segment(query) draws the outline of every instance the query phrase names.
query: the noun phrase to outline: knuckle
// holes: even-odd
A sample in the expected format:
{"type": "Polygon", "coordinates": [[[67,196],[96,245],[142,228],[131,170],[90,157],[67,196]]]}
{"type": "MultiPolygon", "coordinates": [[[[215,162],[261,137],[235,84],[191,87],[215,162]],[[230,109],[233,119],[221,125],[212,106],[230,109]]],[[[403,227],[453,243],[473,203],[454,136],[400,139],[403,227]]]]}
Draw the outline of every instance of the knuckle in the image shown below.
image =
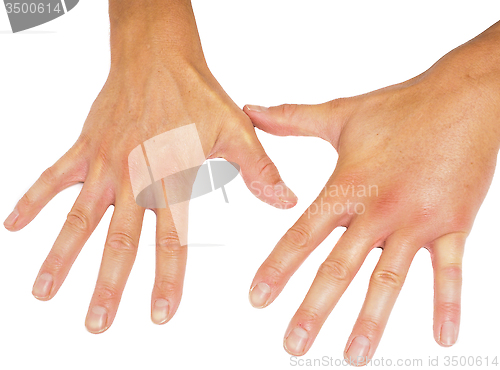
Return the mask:
{"type": "Polygon", "coordinates": [[[116,287],[100,282],[102,283],[97,283],[94,293],[94,295],[98,300],[103,301],[107,301],[114,300],[118,298],[119,298],[119,293],[116,287]]]}
{"type": "Polygon", "coordinates": [[[57,185],[58,179],[53,168],[54,167],[49,167],[42,173],[40,177],[40,181],[44,184],[51,187],[57,185]]]}
{"type": "Polygon", "coordinates": [[[390,288],[390,289],[399,290],[402,288],[404,282],[404,278],[398,273],[394,271],[386,269],[382,269],[374,272],[371,278],[371,282],[377,285],[390,288]]]}
{"type": "Polygon", "coordinates": [[[167,254],[180,254],[185,248],[181,246],[180,241],[178,235],[176,231],[171,231],[159,238],[157,242],[157,247],[159,252],[167,254]]]}
{"type": "Polygon", "coordinates": [[[345,262],[338,260],[328,259],[323,262],[318,270],[318,275],[324,277],[329,280],[333,280],[339,282],[346,282],[350,281],[351,277],[350,271],[345,262]]]}
{"type": "Polygon", "coordinates": [[[105,147],[105,144],[101,144],[101,146],[96,149],[95,156],[95,165],[98,169],[103,170],[107,168],[107,164],[110,160],[108,151],[105,147]]]}
{"type": "Polygon", "coordinates": [[[80,157],[91,150],[93,143],[94,145],[94,141],[89,135],[84,132],[82,132],[68,153],[75,157],[80,157]]]}
{"type": "Polygon", "coordinates": [[[317,323],[322,321],[322,319],[319,312],[317,308],[313,307],[300,307],[296,313],[296,317],[299,318],[299,322],[305,324],[305,326],[310,326],[307,324],[312,324],[317,323]]]}
{"type": "Polygon", "coordinates": [[[33,196],[32,198],[31,192],[29,189],[23,196],[20,200],[18,206],[20,209],[21,210],[27,209],[32,207],[33,206],[35,202],[33,196]]]}
{"type": "Polygon", "coordinates": [[[333,100],[332,99],[329,103],[330,107],[333,109],[331,110],[337,110],[344,107],[344,105],[348,102],[348,98],[338,98],[333,100]]]}
{"type": "Polygon", "coordinates": [[[47,257],[44,263],[44,269],[51,271],[53,274],[57,274],[58,272],[62,270],[66,263],[65,259],[59,254],[52,252],[47,256],[47,257]]]}
{"type": "Polygon", "coordinates": [[[285,265],[277,260],[271,259],[267,260],[261,268],[259,272],[258,271],[259,276],[264,276],[273,283],[277,283],[283,276],[285,272],[285,265]]]}
{"type": "Polygon", "coordinates": [[[283,238],[284,245],[295,250],[300,249],[307,247],[311,244],[312,238],[312,234],[308,227],[303,225],[295,225],[287,231],[283,238]]]}
{"type": "Polygon", "coordinates": [[[110,234],[107,241],[106,246],[109,250],[119,253],[136,253],[137,246],[132,236],[126,232],[115,231],[110,234]]]}
{"type": "Polygon", "coordinates": [[[398,189],[392,189],[385,191],[376,198],[373,203],[374,212],[380,217],[386,217],[394,213],[394,212],[401,203],[400,193],[398,189]]]}
{"type": "Polygon", "coordinates": [[[66,221],[66,225],[70,227],[75,231],[86,233],[90,230],[90,224],[89,219],[85,212],[78,208],[73,208],[70,212],[67,217],[66,221]]]}
{"type": "Polygon", "coordinates": [[[179,284],[174,283],[174,279],[167,276],[162,276],[164,277],[157,277],[155,281],[154,287],[157,292],[158,292],[160,296],[164,297],[168,297],[172,296],[177,292],[179,288],[179,284]]]}
{"type": "Polygon", "coordinates": [[[457,264],[458,265],[450,265],[442,268],[440,272],[442,276],[445,280],[452,281],[461,281],[462,279],[462,268],[461,266],[457,264]]]}
{"type": "Polygon", "coordinates": [[[259,177],[267,178],[276,174],[277,173],[277,169],[276,167],[269,157],[265,154],[264,154],[259,157],[259,158],[256,163],[256,168],[260,169],[259,170],[259,177]]]}
{"type": "Polygon", "coordinates": [[[436,310],[446,317],[459,317],[461,312],[461,307],[459,303],[453,302],[441,302],[436,305],[436,310]]]}
{"type": "Polygon", "coordinates": [[[435,205],[429,202],[423,202],[419,209],[415,211],[412,218],[413,220],[416,224],[428,224],[432,220],[436,219],[439,214],[439,211],[437,205],[435,205]]]}
{"type": "Polygon", "coordinates": [[[282,117],[288,118],[294,115],[297,109],[297,104],[284,104],[280,106],[280,112],[282,117]]]}
{"type": "Polygon", "coordinates": [[[344,123],[350,118],[350,114],[352,111],[352,105],[349,104],[352,98],[340,98],[329,101],[327,104],[327,108],[329,111],[330,117],[338,117],[339,121],[344,123]]]}
{"type": "Polygon", "coordinates": [[[474,221],[474,212],[467,209],[460,209],[462,210],[453,213],[450,217],[449,223],[454,231],[458,231],[458,233],[462,233],[465,239],[466,239],[473,225],[474,221]]]}
{"type": "Polygon", "coordinates": [[[377,333],[381,332],[381,326],[377,321],[376,319],[370,317],[366,317],[359,320],[359,327],[361,328],[361,332],[366,334],[369,338],[372,337],[376,336],[377,333]]]}

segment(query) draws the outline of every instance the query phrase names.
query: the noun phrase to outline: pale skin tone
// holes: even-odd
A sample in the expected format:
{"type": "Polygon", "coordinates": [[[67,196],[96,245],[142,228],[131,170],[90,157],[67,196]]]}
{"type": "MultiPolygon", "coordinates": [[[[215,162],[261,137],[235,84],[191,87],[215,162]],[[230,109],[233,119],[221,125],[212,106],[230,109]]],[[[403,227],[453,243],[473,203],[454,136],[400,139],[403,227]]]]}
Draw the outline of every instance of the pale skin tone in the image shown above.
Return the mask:
{"type": "MultiPolygon", "coordinates": [[[[325,189],[311,207],[285,235],[259,270],[251,286],[250,299],[255,307],[265,307],[275,299],[291,276],[309,254],[337,226],[348,228],[318,272],[311,288],[285,334],[285,349],[292,355],[304,355],[311,346],[322,325],[370,251],[378,246],[383,248],[382,256],[373,274],[368,294],[345,350],[345,357],[373,356],[413,257],[421,247],[430,250],[435,272],[434,337],[443,346],[453,345],[458,335],[460,312],[461,265],[465,241],[492,179],[500,141],[500,90],[500,27],[496,25],[473,41],[450,53],[424,74],[404,83],[361,96],[333,101],[316,106],[246,107],[245,114],[233,103],[209,71],[203,56],[190,3],[185,0],[140,2],[117,0],[110,3],[112,65],[108,80],[92,107],[79,139],[61,159],[47,170],[18,203],[4,225],[11,231],[20,230],[30,222],[53,196],[73,183],[84,182],[82,190],[38,275],[32,292],[40,300],[50,300],[63,282],[79,252],[109,206],[114,208],[100,271],[86,320],[86,328],[93,333],[104,332],[112,323],[136,253],[145,209],[136,204],[131,190],[127,161],[130,151],[145,140],[177,127],[196,122],[206,158],[222,157],[239,164],[244,181],[263,200],[284,209],[296,205],[296,197],[284,187],[278,172],[257,140],[252,124],[273,134],[318,136],[330,142],[340,154],[337,166],[325,189]],[[358,197],[333,195],[331,189],[349,185],[377,186],[377,195],[358,197]],[[331,212],[335,204],[364,203],[365,212],[361,214],[331,212]]],[[[154,209],[157,216],[157,245],[156,278],[151,299],[152,319],[157,325],[167,322],[175,313],[180,301],[187,254],[186,248],[180,244],[168,209],[154,209]]]]}
{"type": "MultiPolygon", "coordinates": [[[[108,79],[92,107],[77,142],[62,158],[44,172],[39,179],[20,200],[4,224],[8,230],[17,231],[25,227],[58,192],[74,183],[83,182],[83,187],[60,233],[41,268],[33,288],[33,295],[40,300],[49,300],[57,293],[78,254],[110,205],[114,207],[99,273],[85,323],[87,329],[93,333],[100,333],[109,328],[115,317],[123,290],[135,259],[145,209],[137,205],[132,193],[128,164],[128,157],[132,149],[151,138],[178,127],[195,123],[206,158],[221,157],[240,165],[242,177],[251,190],[263,200],[279,208],[293,207],[297,201],[295,195],[285,187],[276,168],[265,152],[257,138],[251,120],[229,97],[211,74],[205,62],[190,2],[185,0],[161,1],[141,1],[111,0],[110,5],[111,43],[111,67],[108,79]]],[[[172,318],[180,302],[187,255],[187,246],[181,245],[168,208],[154,210],[157,217],[156,244],[156,274],[151,303],[151,316],[154,323],[163,324],[172,318]]]]}
{"type": "Polygon", "coordinates": [[[380,246],[384,250],[372,275],[365,300],[344,351],[345,358],[353,364],[362,365],[374,355],[413,258],[419,249],[425,248],[431,253],[435,281],[434,338],[441,346],[451,346],[456,342],[459,330],[462,271],[462,259],[465,242],[492,180],[500,143],[500,22],[477,37],[449,53],[423,74],[403,83],[356,97],[341,99],[318,105],[286,105],[268,108],[247,105],[244,109],[256,127],[276,135],[317,136],[331,143],[340,155],[335,170],[324,189],[312,205],[281,239],[258,271],[251,285],[250,300],[255,307],[266,307],[275,300],[289,279],[307,257],[337,226],[348,228],[319,269],[308,293],[289,324],[284,337],[285,351],[298,357],[308,352],[325,321],[372,249],[380,246]],[[333,189],[377,186],[378,192],[341,195],[333,189]],[[364,204],[364,212],[357,214],[351,204],[364,204]],[[345,212],[339,213],[340,205],[344,205],[345,212]],[[346,206],[350,201],[350,213],[346,206]]]}

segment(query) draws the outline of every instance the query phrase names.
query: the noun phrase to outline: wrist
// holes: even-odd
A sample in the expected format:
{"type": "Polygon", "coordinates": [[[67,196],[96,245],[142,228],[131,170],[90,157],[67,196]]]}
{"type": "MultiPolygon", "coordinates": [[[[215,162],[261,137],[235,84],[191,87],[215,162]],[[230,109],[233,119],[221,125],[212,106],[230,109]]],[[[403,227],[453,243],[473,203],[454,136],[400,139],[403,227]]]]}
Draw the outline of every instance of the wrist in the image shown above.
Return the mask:
{"type": "Polygon", "coordinates": [[[500,147],[500,22],[497,23],[478,36],[462,46],[457,55],[464,67],[462,76],[464,81],[468,82],[474,92],[473,98],[477,109],[482,111],[487,119],[482,120],[481,129],[489,135],[492,144],[497,146],[496,152],[500,147]]]}
{"type": "Polygon", "coordinates": [[[111,65],[112,69],[117,67],[155,63],[168,64],[177,67],[189,65],[201,70],[207,68],[202,49],[190,0],[171,0],[166,2],[161,0],[146,0],[142,1],[124,0],[110,0],[109,12],[110,18],[110,35],[111,65]]]}
{"type": "Polygon", "coordinates": [[[475,142],[487,143],[495,147],[497,152],[500,147],[500,21],[480,35],[450,52],[442,58],[426,72],[414,79],[417,84],[422,86],[424,91],[430,92],[434,99],[441,99],[446,96],[450,99],[460,100],[464,110],[467,114],[458,121],[464,123],[466,122],[472,136],[474,131],[480,135],[475,142]]]}

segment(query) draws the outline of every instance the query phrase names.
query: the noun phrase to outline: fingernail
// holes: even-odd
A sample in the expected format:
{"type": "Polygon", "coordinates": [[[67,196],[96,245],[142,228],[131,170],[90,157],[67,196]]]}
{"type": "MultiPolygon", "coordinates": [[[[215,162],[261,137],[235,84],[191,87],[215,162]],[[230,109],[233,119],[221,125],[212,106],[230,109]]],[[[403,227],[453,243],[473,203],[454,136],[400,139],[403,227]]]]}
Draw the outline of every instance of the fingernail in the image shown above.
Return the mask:
{"type": "Polygon", "coordinates": [[[42,299],[48,297],[53,284],[53,278],[51,274],[46,272],[40,275],[36,280],[32,290],[32,294],[38,299],[42,299]]]}
{"type": "Polygon", "coordinates": [[[288,352],[292,354],[299,355],[303,354],[307,341],[309,336],[307,331],[301,327],[297,327],[292,330],[288,336],[285,341],[285,348],[288,352]]]}
{"type": "Polygon", "coordinates": [[[155,301],[153,306],[152,315],[152,321],[156,324],[161,324],[163,323],[167,320],[168,316],[168,302],[166,299],[160,298],[155,301]]]}
{"type": "Polygon", "coordinates": [[[450,346],[454,345],[457,339],[457,334],[456,327],[454,323],[450,321],[445,321],[447,322],[444,322],[441,328],[440,340],[443,345],[446,346],[450,346]]]}
{"type": "Polygon", "coordinates": [[[107,311],[105,307],[99,306],[94,306],[90,311],[87,318],[87,322],[86,326],[88,331],[92,333],[97,333],[102,332],[105,328],[107,317],[107,311]]]}
{"type": "Polygon", "coordinates": [[[8,216],[4,222],[4,226],[7,228],[12,228],[17,220],[19,216],[19,213],[16,207],[14,209],[10,215],[8,216]]]}
{"type": "Polygon", "coordinates": [[[296,203],[298,200],[297,196],[289,189],[283,181],[281,181],[274,185],[274,192],[275,196],[277,196],[281,202],[286,203],[296,203]]]}
{"type": "Polygon", "coordinates": [[[353,340],[346,354],[349,361],[355,364],[360,364],[367,363],[367,357],[370,347],[370,343],[369,339],[364,336],[356,336],[353,340]]]}
{"type": "Polygon", "coordinates": [[[254,112],[265,112],[268,108],[266,107],[255,105],[246,105],[247,109],[254,112]]]}
{"type": "Polygon", "coordinates": [[[271,288],[265,283],[261,282],[256,285],[250,292],[249,298],[251,303],[253,307],[258,308],[260,308],[264,307],[269,298],[271,294],[271,288]]]}

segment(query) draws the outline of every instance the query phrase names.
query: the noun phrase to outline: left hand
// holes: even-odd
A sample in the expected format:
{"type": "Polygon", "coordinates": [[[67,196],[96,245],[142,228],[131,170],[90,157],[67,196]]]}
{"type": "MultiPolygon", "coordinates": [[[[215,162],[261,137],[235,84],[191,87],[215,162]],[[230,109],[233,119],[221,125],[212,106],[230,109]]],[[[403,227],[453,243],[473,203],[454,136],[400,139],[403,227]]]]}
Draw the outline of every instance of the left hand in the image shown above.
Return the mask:
{"type": "Polygon", "coordinates": [[[18,202],[4,224],[9,231],[22,230],[58,192],[75,183],[84,182],[83,187],[36,278],[32,292],[36,298],[45,301],[52,299],[58,292],[78,255],[110,205],[114,207],[99,272],[85,322],[86,328],[92,333],[103,333],[113,324],[137,252],[145,209],[152,209],[156,215],[156,263],[155,280],[151,297],[151,320],[158,325],[168,322],[176,312],[181,300],[187,257],[187,229],[189,197],[197,172],[184,172],[189,168],[196,170],[207,159],[221,157],[239,165],[243,179],[251,191],[260,199],[279,208],[290,208],[296,204],[296,197],[283,183],[276,167],[264,150],[247,115],[232,101],[212,74],[205,60],[189,0],[140,2],[136,1],[114,0],[110,2],[111,45],[111,67],[107,81],[92,107],[77,142],[56,163],[48,168],[18,202]],[[147,190],[139,194],[153,195],[146,186],[152,183],[146,164],[156,173],[155,185],[159,186],[159,201],[138,202],[138,190],[147,190]],[[178,173],[174,181],[166,174],[178,173]]]}
{"type": "Polygon", "coordinates": [[[312,251],[338,226],[346,226],[347,230],[324,263],[320,267],[312,286],[285,333],[284,347],[291,355],[303,355],[308,351],[326,319],[361,266],[368,253],[375,247],[383,248],[382,255],[373,273],[365,301],[347,344],[344,355],[351,364],[363,365],[374,355],[413,258],[422,246],[431,252],[435,275],[434,338],[441,346],[451,346],[456,342],[459,330],[462,269],[462,258],[465,242],[492,180],[500,142],[500,57],[499,53],[500,27],[499,23],[472,41],[451,52],[423,74],[404,83],[357,97],[336,100],[316,106],[290,105],[268,108],[248,106],[244,109],[256,127],[276,135],[317,136],[330,142],[338,150],[339,157],[336,169],[318,198],[282,238],[258,271],[251,285],[250,300],[255,307],[266,307],[277,297],[291,276],[312,251]]]}

